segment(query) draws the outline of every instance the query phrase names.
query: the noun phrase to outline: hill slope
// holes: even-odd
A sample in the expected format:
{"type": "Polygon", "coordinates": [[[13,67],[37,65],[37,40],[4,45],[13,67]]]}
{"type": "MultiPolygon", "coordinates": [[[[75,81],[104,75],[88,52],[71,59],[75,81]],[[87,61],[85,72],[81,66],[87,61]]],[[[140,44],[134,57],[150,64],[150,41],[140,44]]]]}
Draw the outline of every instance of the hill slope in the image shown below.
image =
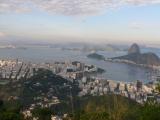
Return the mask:
{"type": "Polygon", "coordinates": [[[118,59],[123,60],[127,60],[135,62],[136,64],[151,65],[159,66],[160,64],[160,60],[158,56],[154,53],[148,52],[150,53],[140,53],[140,50],[138,45],[137,44],[133,44],[129,49],[128,51],[128,55],[118,57],[112,58],[111,59],[113,60],[118,59]]]}
{"type": "Polygon", "coordinates": [[[92,53],[86,56],[88,57],[88,58],[100,60],[105,60],[105,57],[102,55],[100,55],[96,53],[92,53]]]}

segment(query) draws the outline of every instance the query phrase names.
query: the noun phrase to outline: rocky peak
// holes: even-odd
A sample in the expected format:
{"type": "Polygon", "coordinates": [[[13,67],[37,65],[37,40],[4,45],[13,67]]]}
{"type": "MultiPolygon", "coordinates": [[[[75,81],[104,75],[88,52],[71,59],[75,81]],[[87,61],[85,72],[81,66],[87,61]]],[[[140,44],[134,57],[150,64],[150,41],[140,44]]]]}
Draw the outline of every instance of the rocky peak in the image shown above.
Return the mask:
{"type": "Polygon", "coordinates": [[[135,43],[129,48],[128,53],[129,54],[136,54],[134,53],[139,54],[140,53],[140,49],[138,45],[135,43]]]}

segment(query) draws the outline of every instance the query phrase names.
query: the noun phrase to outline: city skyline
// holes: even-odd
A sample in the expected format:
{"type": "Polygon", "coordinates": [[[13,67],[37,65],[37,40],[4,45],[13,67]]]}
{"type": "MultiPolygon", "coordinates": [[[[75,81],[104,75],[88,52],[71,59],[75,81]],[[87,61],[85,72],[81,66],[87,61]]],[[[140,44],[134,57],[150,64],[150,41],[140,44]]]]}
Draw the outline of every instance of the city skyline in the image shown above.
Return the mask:
{"type": "Polygon", "coordinates": [[[0,41],[7,40],[18,40],[43,41],[47,41],[54,42],[58,40],[60,42],[69,42],[67,41],[76,42],[112,42],[116,43],[127,42],[149,43],[158,43],[160,39],[159,33],[160,23],[160,15],[158,14],[160,11],[160,0],[99,0],[60,0],[45,0],[47,1],[39,0],[28,0],[27,2],[24,0],[0,0],[0,41]]]}

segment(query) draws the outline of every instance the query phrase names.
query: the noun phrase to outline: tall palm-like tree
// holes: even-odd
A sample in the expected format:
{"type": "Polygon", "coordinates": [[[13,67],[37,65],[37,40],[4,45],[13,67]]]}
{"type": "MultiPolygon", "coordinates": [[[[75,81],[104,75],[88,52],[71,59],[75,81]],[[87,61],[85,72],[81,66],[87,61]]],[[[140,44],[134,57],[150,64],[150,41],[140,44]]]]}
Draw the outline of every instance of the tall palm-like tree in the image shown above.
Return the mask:
{"type": "Polygon", "coordinates": [[[160,95],[160,82],[158,82],[156,86],[156,90],[160,95]]]}

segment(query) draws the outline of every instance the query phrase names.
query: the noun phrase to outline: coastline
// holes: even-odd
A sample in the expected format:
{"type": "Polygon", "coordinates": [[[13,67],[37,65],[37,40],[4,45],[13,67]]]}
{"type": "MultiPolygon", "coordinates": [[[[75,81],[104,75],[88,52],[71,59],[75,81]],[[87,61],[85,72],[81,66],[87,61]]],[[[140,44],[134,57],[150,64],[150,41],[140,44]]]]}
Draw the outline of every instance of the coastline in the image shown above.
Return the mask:
{"type": "Polygon", "coordinates": [[[147,68],[155,70],[160,70],[160,66],[150,65],[142,64],[138,64],[132,61],[127,60],[123,59],[113,59],[115,60],[111,59],[108,58],[108,59],[103,60],[105,61],[117,63],[121,63],[133,65],[140,67],[147,68]]]}

